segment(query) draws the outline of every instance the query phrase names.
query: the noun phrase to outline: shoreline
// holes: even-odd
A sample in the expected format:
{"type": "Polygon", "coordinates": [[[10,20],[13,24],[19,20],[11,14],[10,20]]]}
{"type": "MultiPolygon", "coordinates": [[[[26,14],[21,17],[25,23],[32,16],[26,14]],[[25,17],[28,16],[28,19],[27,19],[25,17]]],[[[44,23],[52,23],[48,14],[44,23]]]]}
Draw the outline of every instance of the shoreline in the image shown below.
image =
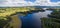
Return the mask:
{"type": "Polygon", "coordinates": [[[11,16],[12,20],[10,25],[14,26],[12,27],[15,28],[21,28],[22,23],[21,22],[21,21],[18,17],[18,15],[13,15],[15,16],[11,16]]]}

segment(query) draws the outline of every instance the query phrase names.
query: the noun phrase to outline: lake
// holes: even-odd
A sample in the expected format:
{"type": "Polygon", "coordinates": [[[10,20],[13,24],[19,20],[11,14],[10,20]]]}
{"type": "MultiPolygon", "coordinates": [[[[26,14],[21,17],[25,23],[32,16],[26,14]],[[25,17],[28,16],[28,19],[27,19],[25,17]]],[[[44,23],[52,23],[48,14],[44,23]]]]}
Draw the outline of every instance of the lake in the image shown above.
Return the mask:
{"type": "Polygon", "coordinates": [[[28,14],[25,16],[19,16],[19,17],[22,21],[22,28],[41,28],[41,22],[40,18],[45,17],[49,17],[47,15],[51,13],[53,11],[47,10],[44,11],[46,12],[40,12],[29,14],[28,14]]]}

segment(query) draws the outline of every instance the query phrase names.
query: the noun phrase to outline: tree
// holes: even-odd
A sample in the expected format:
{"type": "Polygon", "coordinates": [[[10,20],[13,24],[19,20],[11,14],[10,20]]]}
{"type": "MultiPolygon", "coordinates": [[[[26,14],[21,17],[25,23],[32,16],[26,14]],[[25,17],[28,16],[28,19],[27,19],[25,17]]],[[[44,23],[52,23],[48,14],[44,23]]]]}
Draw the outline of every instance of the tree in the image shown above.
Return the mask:
{"type": "Polygon", "coordinates": [[[0,28],[2,28],[9,23],[10,19],[5,20],[4,18],[6,17],[0,17],[0,28]]]}

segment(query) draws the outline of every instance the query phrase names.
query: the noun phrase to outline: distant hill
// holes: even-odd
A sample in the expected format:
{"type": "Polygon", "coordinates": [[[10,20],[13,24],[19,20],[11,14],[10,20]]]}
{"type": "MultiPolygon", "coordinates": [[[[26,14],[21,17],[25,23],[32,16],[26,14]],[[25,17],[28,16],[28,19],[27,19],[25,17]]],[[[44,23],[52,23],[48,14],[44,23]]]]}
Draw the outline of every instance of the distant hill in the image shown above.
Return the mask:
{"type": "MultiPolygon", "coordinates": [[[[35,8],[60,8],[60,6],[22,6],[22,7],[35,7],[35,8]]],[[[0,7],[0,8],[10,8],[10,7],[0,7]]],[[[16,7],[16,8],[18,8],[16,7]]],[[[11,8],[12,8],[12,7],[11,8]]],[[[15,8],[15,7],[14,7],[15,8]]],[[[19,8],[20,8],[20,7],[19,8]]]]}
{"type": "Polygon", "coordinates": [[[40,8],[60,8],[60,6],[35,6],[33,7],[40,8]]]}

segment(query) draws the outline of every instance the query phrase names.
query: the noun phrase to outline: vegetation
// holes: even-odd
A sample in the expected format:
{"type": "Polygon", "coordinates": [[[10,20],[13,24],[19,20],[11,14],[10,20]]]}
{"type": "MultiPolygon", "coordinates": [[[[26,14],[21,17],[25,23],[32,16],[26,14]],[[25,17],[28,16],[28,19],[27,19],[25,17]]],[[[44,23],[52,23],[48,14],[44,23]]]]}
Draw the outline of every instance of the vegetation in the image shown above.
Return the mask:
{"type": "Polygon", "coordinates": [[[8,15],[8,16],[17,12],[25,12],[30,10],[27,8],[6,8],[2,9],[1,7],[0,12],[0,16],[4,16],[8,15]]]}
{"type": "Polygon", "coordinates": [[[0,28],[4,28],[4,26],[8,24],[8,23],[12,20],[8,18],[10,17],[0,17],[0,28]]]}
{"type": "Polygon", "coordinates": [[[56,11],[58,10],[54,10],[49,16],[48,14],[49,17],[56,18],[60,19],[60,10],[56,11]]]}
{"type": "Polygon", "coordinates": [[[46,17],[42,18],[41,19],[41,20],[43,28],[60,28],[60,9],[55,9],[55,11],[54,9],[52,13],[48,15],[50,17],[48,18],[44,18],[46,17]]]}

